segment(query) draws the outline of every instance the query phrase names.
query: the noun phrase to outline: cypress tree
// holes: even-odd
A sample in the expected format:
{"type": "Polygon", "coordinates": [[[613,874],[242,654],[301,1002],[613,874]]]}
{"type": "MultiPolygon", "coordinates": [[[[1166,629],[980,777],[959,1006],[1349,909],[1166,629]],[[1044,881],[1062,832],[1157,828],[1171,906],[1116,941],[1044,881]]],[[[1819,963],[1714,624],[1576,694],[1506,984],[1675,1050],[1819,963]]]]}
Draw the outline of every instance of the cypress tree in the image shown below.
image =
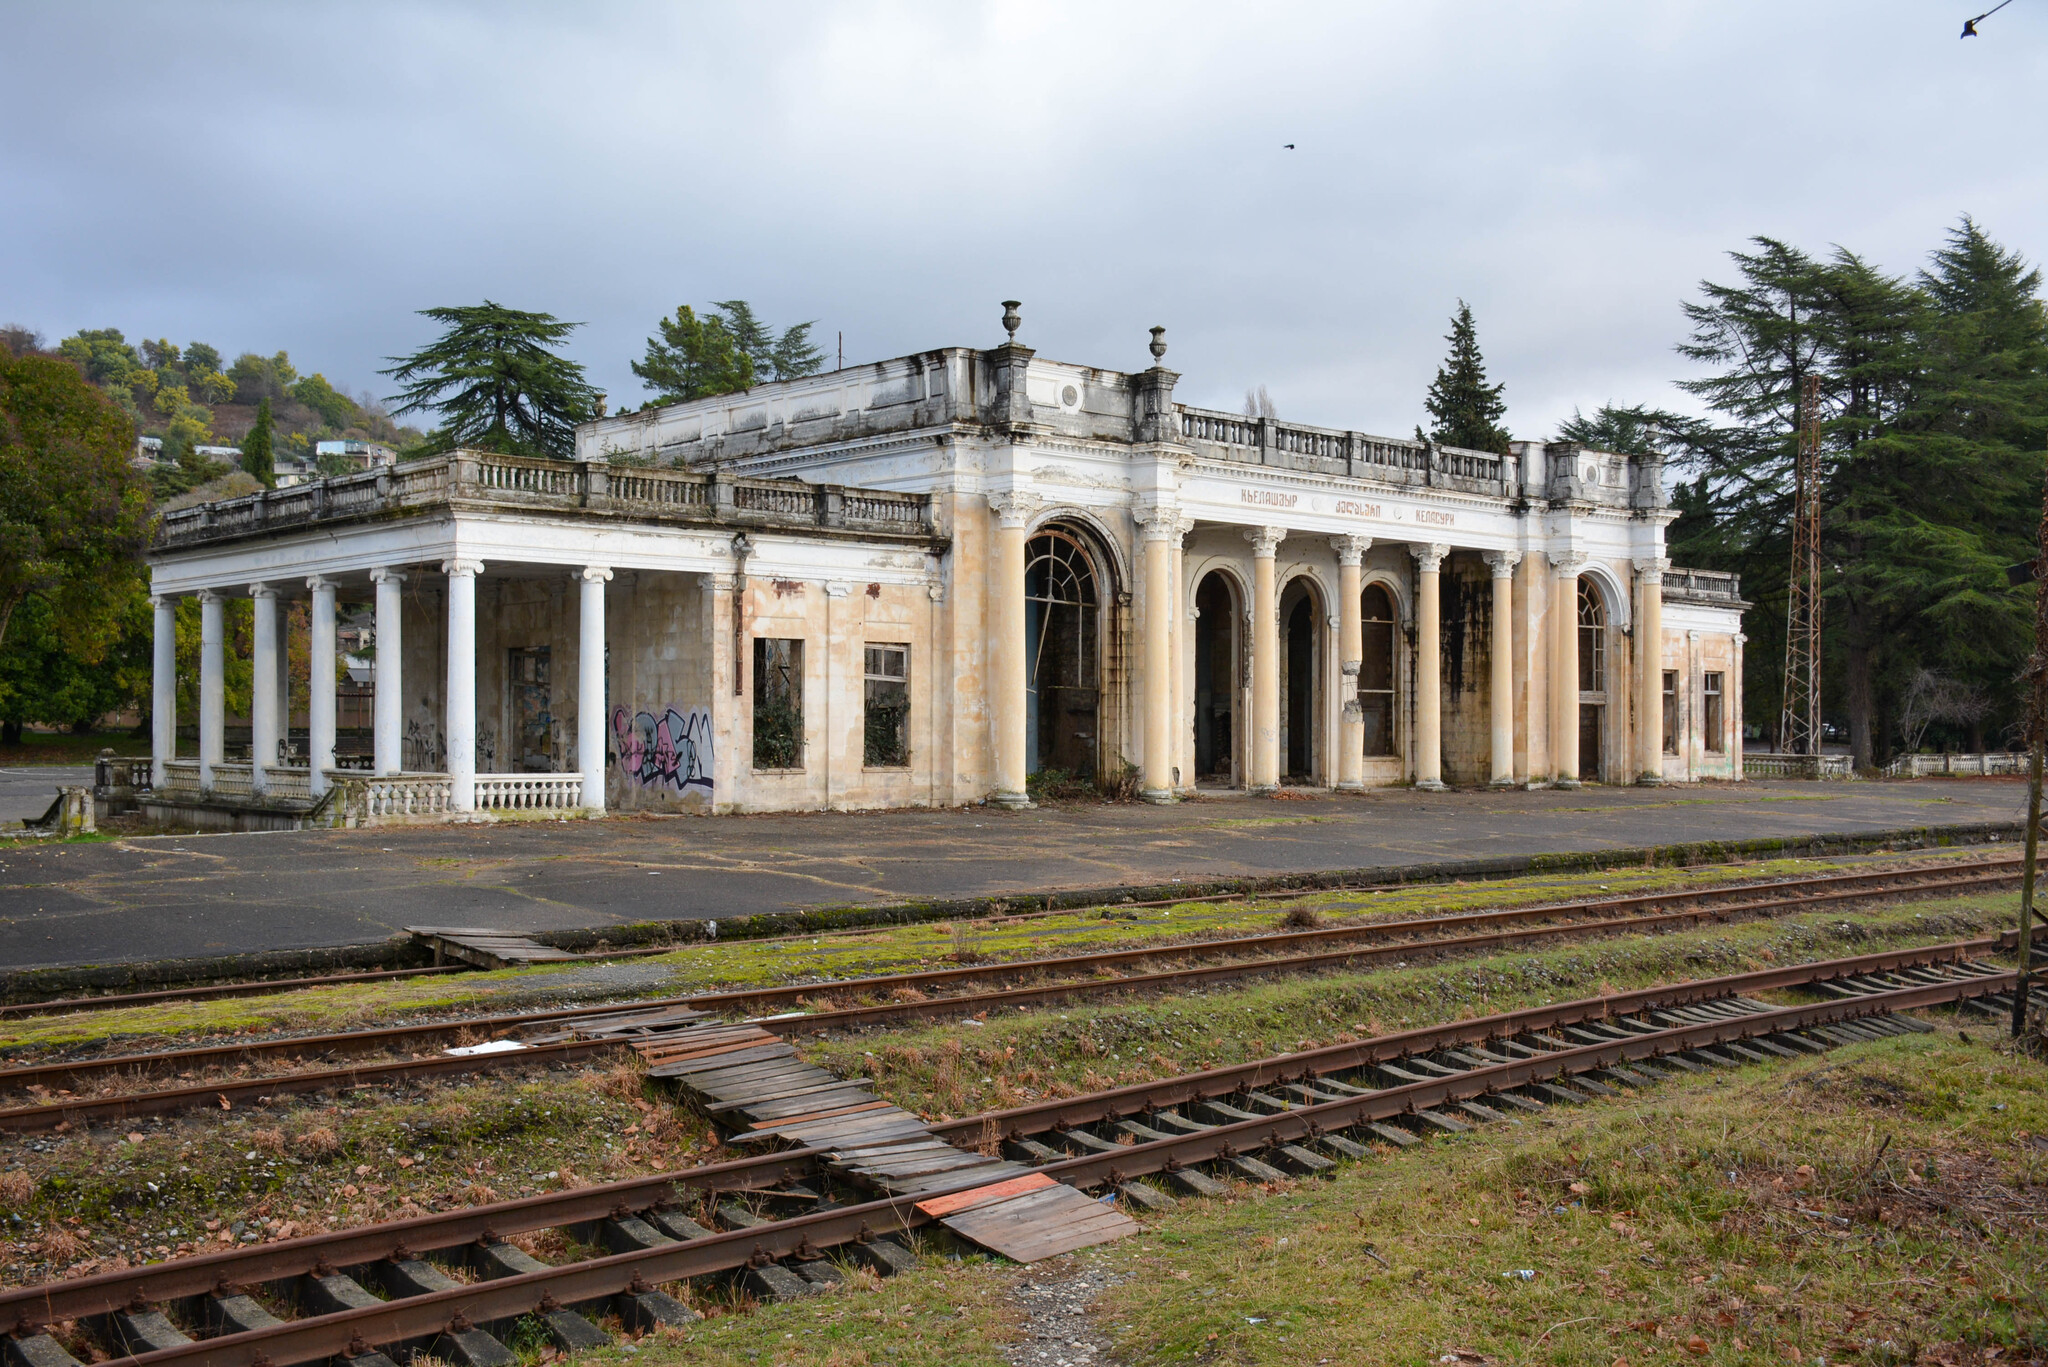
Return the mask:
{"type": "Polygon", "coordinates": [[[1430,436],[1442,444],[1506,455],[1510,436],[1500,424],[1505,412],[1502,383],[1488,384],[1470,307],[1461,299],[1453,319],[1453,331],[1445,338],[1452,346],[1426,396],[1426,407],[1433,420],[1430,436]]]}
{"type": "Polygon", "coordinates": [[[275,487],[273,418],[270,398],[266,396],[259,403],[255,423],[241,443],[241,467],[267,487],[275,487]]]}

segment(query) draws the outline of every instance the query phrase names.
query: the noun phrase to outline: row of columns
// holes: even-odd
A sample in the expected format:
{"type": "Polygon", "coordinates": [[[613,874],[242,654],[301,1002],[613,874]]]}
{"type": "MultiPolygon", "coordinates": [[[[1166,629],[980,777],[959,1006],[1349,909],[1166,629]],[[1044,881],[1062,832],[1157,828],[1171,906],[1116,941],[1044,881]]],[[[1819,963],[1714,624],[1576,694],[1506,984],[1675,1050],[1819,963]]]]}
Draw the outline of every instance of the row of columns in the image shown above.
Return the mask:
{"type": "MultiPolygon", "coordinates": [[[[1026,493],[991,496],[998,522],[990,567],[996,584],[991,615],[992,688],[998,803],[1020,805],[1025,801],[1027,674],[1023,586],[1026,530],[1037,501],[1026,493]]],[[[1174,661],[1175,550],[1190,524],[1169,507],[1135,509],[1141,537],[1144,756],[1140,792],[1151,801],[1170,800],[1174,785],[1174,661]]],[[[1289,529],[1264,525],[1242,529],[1254,555],[1251,594],[1251,747],[1247,787],[1254,793],[1274,791],[1280,783],[1279,635],[1276,554],[1289,529]]],[[[1440,576],[1450,545],[1426,542],[1407,546],[1415,562],[1414,782],[1425,791],[1443,789],[1440,576]]],[[[1586,554],[1551,553],[1551,769],[1559,783],[1574,787],[1580,778],[1578,580],[1586,554]]],[[[1514,580],[1523,554],[1509,550],[1483,553],[1491,572],[1490,781],[1495,787],[1514,784],[1514,580]]],[[[1362,566],[1372,538],[1346,534],[1330,538],[1339,562],[1339,645],[1341,676],[1348,684],[1342,716],[1337,786],[1364,786],[1363,718],[1354,693],[1363,651],[1361,611],[1362,566]]],[[[1640,561],[1638,676],[1632,681],[1640,707],[1654,707],[1661,696],[1661,561],[1640,561]]],[[[1637,726],[1632,768],[1643,781],[1656,782],[1661,772],[1661,737],[1656,719],[1637,726]]]]}
{"type": "MultiPolygon", "coordinates": [[[[447,665],[444,716],[451,807],[460,813],[476,809],[476,579],[486,568],[476,560],[450,559],[440,566],[446,581],[447,665]]],[[[605,807],[605,585],[614,575],[608,567],[590,566],[580,570],[578,767],[582,777],[581,806],[593,814],[605,807]]],[[[278,612],[279,585],[259,581],[248,587],[253,609],[251,726],[252,788],[264,794],[288,720],[284,636],[278,612]]],[[[372,769],[379,776],[403,771],[403,588],[408,574],[399,568],[381,567],[369,572],[374,589],[375,631],[372,769]]],[[[316,798],[327,790],[335,758],[337,699],[337,585],[317,574],[304,581],[310,594],[308,732],[309,784],[316,798]]],[[[201,606],[199,717],[200,788],[211,791],[224,756],[224,692],[225,650],[223,597],[211,588],[196,593],[201,606]]],[[[166,765],[176,750],[176,599],[155,596],[152,710],[153,776],[158,788],[167,783],[166,765]]]]}

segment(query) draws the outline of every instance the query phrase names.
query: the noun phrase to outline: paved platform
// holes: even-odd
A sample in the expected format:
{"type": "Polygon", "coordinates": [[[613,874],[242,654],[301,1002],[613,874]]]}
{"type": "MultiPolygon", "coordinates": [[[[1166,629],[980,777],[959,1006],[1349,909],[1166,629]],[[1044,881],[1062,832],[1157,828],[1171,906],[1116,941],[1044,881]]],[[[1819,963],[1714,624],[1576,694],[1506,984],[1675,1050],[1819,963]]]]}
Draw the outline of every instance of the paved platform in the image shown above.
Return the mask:
{"type": "Polygon", "coordinates": [[[1166,806],[1089,806],[1010,812],[991,809],[526,823],[161,837],[0,850],[0,967],[95,963],[357,944],[383,940],[410,924],[462,925],[526,932],[658,919],[720,918],[799,908],[999,894],[1677,843],[2022,820],[2026,788],[2017,780],[1931,779],[1864,783],[1761,782],[1689,788],[1423,794],[1404,789],[1286,801],[1224,797],[1166,806]]]}

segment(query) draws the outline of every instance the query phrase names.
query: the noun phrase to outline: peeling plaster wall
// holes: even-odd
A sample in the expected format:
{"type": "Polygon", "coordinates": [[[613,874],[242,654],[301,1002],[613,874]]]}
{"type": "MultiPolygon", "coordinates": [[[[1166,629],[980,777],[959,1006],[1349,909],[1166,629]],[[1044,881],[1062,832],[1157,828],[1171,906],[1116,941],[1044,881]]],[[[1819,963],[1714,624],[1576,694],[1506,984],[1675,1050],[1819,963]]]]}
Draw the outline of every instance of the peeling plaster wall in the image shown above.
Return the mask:
{"type": "Polygon", "coordinates": [[[1454,554],[1446,559],[1440,572],[1440,642],[1441,648],[1443,780],[1461,786],[1484,786],[1491,777],[1491,636],[1493,616],[1491,570],[1475,555],[1454,554]]]}
{"type": "MultiPolygon", "coordinates": [[[[721,792],[717,765],[725,738],[717,725],[712,604],[706,575],[625,570],[607,586],[607,805],[628,810],[706,811],[731,792],[721,792]],[[712,762],[704,763],[703,741],[708,733],[712,762]],[[692,781],[708,774],[711,784],[692,781]]],[[[557,680],[566,675],[573,698],[579,626],[573,606],[565,614],[566,659],[572,664],[555,668],[557,680]]],[[[569,737],[568,757],[575,755],[573,713],[564,733],[569,737]]]]}

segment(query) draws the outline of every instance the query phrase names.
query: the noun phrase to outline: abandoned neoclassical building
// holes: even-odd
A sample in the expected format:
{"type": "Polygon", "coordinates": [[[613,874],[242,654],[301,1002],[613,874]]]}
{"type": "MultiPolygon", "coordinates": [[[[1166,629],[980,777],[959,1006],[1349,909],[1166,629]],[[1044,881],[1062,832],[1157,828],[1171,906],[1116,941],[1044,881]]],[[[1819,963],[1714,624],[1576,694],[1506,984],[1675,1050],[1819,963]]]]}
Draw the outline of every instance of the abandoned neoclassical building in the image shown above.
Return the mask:
{"type": "Polygon", "coordinates": [[[1130,782],[1150,801],[1206,789],[1651,782],[1740,777],[1742,603],[1733,577],[1668,567],[1661,472],[1655,459],[1528,441],[1502,456],[1184,406],[1155,329],[1151,368],[1125,373],[1045,359],[1024,345],[944,349],[585,424],[572,463],[462,452],[166,514],[151,558],[158,625],[153,781],[160,801],[317,808],[345,789],[352,820],[509,811],[758,810],[1025,802],[1039,772],[1130,782]],[[338,768],[334,679],[337,612],[374,604],[374,702],[370,741],[338,768]],[[228,755],[223,707],[223,599],[254,598],[249,758],[228,755]],[[203,603],[196,753],[177,754],[175,598],[203,603]],[[312,685],[297,699],[278,686],[287,600],[303,600],[312,685]]]}

